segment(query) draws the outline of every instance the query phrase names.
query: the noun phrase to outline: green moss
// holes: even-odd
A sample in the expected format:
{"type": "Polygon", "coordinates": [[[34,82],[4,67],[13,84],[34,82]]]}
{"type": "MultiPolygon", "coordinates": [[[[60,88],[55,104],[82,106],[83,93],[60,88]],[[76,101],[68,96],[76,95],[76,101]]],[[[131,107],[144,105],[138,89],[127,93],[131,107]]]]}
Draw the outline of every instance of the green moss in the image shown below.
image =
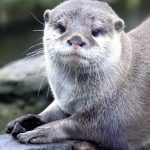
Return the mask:
{"type": "Polygon", "coordinates": [[[14,101],[13,99],[13,103],[0,103],[0,134],[4,133],[5,131],[6,124],[10,121],[22,115],[30,113],[33,114],[37,114],[43,110],[48,105],[45,99],[43,98],[45,97],[40,96],[36,97],[36,98],[31,96],[27,96],[29,97],[25,99],[17,99],[17,97],[14,101]]]}
{"type": "Polygon", "coordinates": [[[6,125],[9,120],[11,120],[17,116],[18,116],[24,113],[23,110],[20,109],[16,106],[18,105],[12,104],[0,104],[0,133],[4,133],[4,130],[6,125]]]}

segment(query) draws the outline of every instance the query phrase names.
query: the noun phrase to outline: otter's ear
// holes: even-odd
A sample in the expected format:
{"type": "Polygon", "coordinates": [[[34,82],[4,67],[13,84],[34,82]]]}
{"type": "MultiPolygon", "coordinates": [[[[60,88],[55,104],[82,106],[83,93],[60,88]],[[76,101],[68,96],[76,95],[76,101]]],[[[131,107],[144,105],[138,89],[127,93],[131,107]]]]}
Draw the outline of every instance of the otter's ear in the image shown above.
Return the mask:
{"type": "Polygon", "coordinates": [[[123,30],[125,25],[124,21],[122,19],[118,18],[114,20],[114,24],[115,30],[119,32],[123,30]]]}
{"type": "Polygon", "coordinates": [[[47,22],[48,22],[50,18],[51,10],[47,9],[44,13],[43,18],[44,16],[44,21],[47,22]]]}

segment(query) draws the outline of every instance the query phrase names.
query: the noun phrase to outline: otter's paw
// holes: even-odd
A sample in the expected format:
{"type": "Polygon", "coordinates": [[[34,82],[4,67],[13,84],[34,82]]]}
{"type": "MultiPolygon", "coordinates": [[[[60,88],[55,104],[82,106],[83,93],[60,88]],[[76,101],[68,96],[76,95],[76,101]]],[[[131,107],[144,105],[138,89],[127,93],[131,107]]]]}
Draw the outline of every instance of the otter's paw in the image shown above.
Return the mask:
{"type": "Polygon", "coordinates": [[[24,143],[33,143],[31,144],[35,143],[38,144],[47,143],[51,142],[49,141],[50,139],[49,140],[49,135],[47,131],[48,130],[42,129],[36,129],[36,130],[25,132],[27,133],[21,133],[18,135],[17,136],[17,137],[19,141],[19,142],[24,143]]]}
{"type": "MultiPolygon", "coordinates": [[[[38,115],[27,114],[27,115],[22,116],[8,123],[6,127],[6,132],[8,133],[12,133],[14,129],[16,127],[19,127],[15,125],[18,123],[27,131],[31,130],[38,126],[43,125],[44,123],[38,115]]],[[[15,129],[15,130],[19,130],[17,129],[15,129]]]]}

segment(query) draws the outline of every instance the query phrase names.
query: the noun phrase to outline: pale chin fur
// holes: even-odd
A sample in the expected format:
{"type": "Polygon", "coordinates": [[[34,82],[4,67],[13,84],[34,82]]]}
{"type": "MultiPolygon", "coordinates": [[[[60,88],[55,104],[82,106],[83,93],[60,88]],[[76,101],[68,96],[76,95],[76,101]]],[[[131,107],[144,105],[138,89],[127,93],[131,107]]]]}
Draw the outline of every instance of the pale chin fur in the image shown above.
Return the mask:
{"type": "Polygon", "coordinates": [[[91,63],[87,60],[89,59],[93,59],[93,63],[95,60],[95,65],[97,62],[97,65],[103,69],[108,69],[115,66],[119,64],[121,54],[121,50],[120,33],[116,32],[113,33],[112,37],[109,37],[108,35],[96,37],[95,40],[98,44],[98,46],[94,46],[91,48],[87,49],[82,48],[79,50],[81,55],[82,56],[87,58],[88,59],[83,59],[78,57],[72,56],[67,56],[63,57],[55,58],[57,53],[67,55],[72,52],[70,47],[65,43],[67,42],[61,42],[58,40],[60,36],[60,34],[51,28],[46,25],[45,27],[43,40],[44,44],[44,49],[46,57],[48,63],[53,60],[57,61],[61,61],[62,63],[67,64],[74,66],[83,67],[90,67],[91,63]],[[52,57],[53,55],[53,59],[52,57]]]}

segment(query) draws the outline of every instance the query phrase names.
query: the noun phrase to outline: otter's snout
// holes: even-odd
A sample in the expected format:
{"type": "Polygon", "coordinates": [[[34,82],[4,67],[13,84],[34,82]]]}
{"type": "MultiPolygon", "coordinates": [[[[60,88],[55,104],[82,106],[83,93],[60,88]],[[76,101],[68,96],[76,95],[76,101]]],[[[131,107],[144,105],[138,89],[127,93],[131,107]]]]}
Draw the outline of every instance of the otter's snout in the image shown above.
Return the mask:
{"type": "Polygon", "coordinates": [[[83,39],[79,36],[74,36],[69,40],[67,40],[67,43],[71,46],[75,45],[81,47],[82,47],[87,44],[82,40],[83,39]]]}

